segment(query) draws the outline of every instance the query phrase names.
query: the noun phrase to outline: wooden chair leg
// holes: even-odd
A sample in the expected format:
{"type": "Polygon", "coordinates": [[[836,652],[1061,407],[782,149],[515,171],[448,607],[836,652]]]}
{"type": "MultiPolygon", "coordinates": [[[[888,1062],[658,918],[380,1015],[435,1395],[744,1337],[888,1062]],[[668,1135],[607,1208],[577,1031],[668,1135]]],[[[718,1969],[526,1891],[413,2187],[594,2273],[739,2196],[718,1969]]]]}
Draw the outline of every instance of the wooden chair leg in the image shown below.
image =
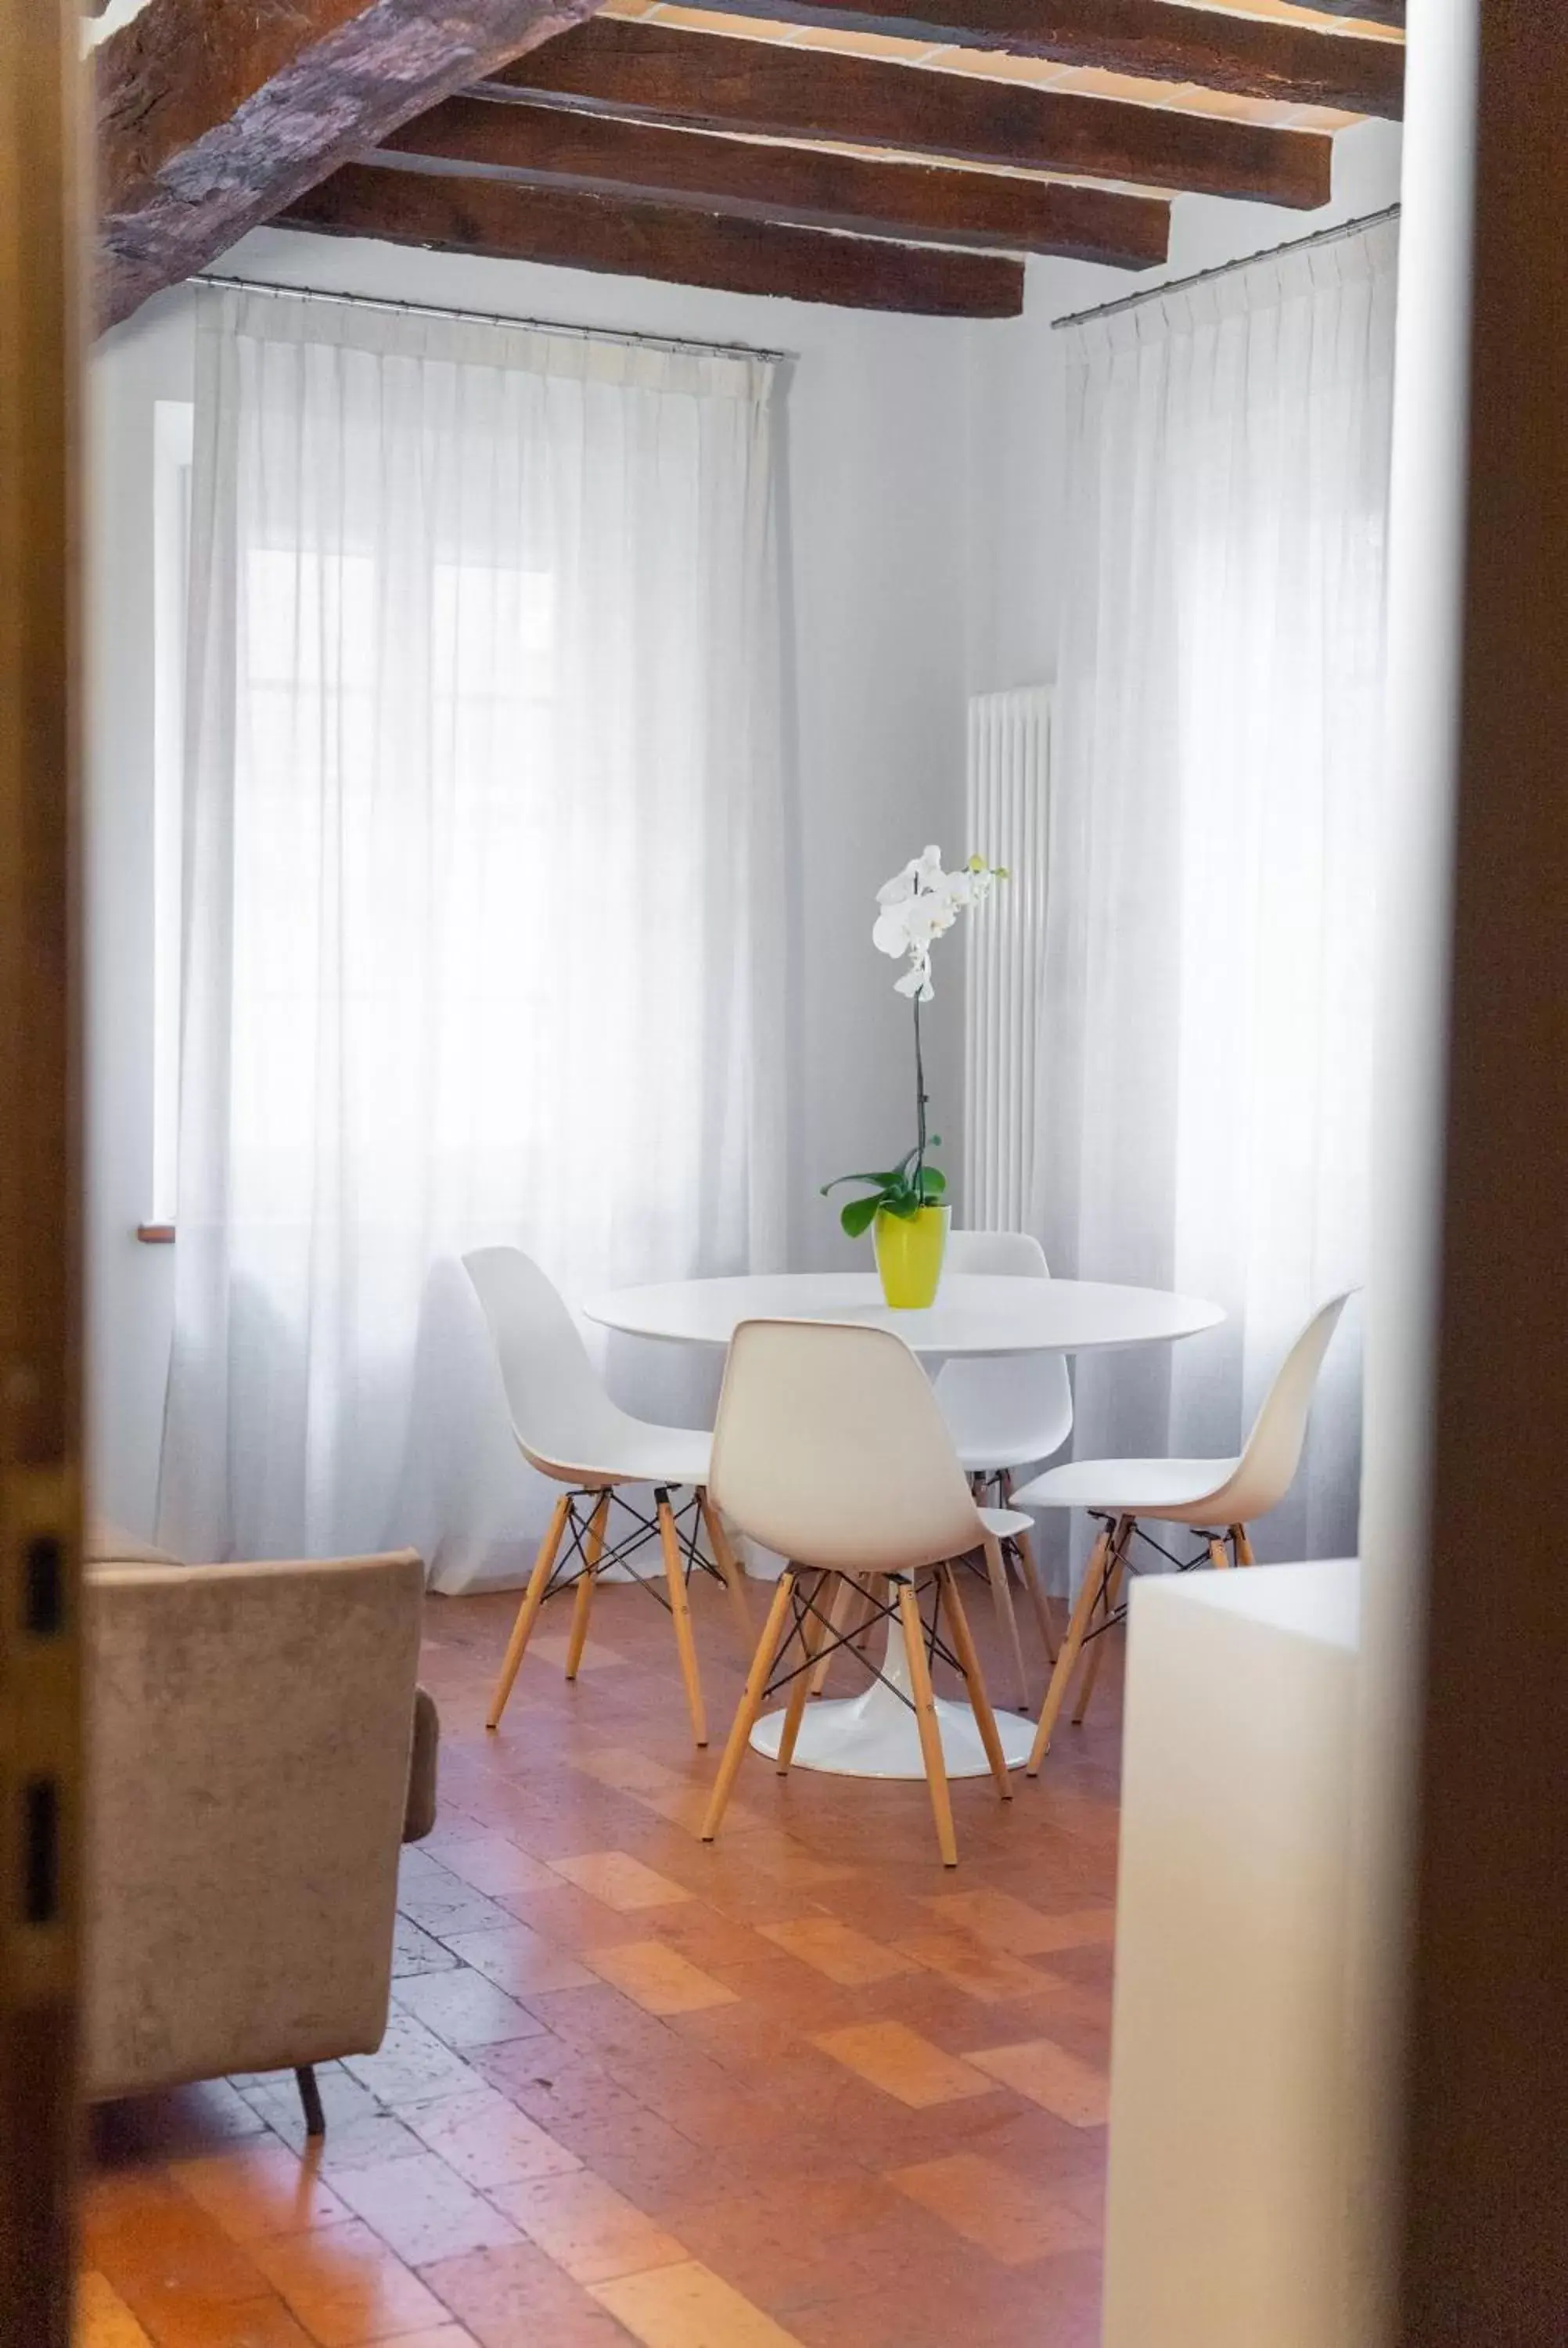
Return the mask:
{"type": "Polygon", "coordinates": [[[1019,1559],[1021,1578],[1030,1600],[1048,1663],[1054,1665],[1059,1650],[1050,1601],[1038,1568],[1031,1537],[1025,1532],[1012,1537],[1012,1544],[1019,1559]]]}
{"type": "Polygon", "coordinates": [[[743,1574],[730,1542],[721,1515],[704,1488],[698,1492],[699,1508],[712,1553],[728,1591],[743,1655],[749,1659],[753,1648],[754,1631],[746,1597],[743,1574]]]}
{"type": "Polygon", "coordinates": [[[808,1693],[814,1699],[821,1696],[837,1643],[845,1636],[859,1587],[847,1577],[839,1577],[834,1594],[827,1630],[815,1644],[824,1651],[809,1675],[808,1693]]]}
{"type": "Polygon", "coordinates": [[[888,1599],[888,1587],[885,1577],[872,1577],[860,1585],[862,1591],[862,1612],[860,1621],[849,1642],[856,1653],[865,1660],[869,1643],[883,1617],[879,1606],[888,1599]]]}
{"type": "Polygon", "coordinates": [[[957,1867],[958,1854],[949,1789],[925,1644],[924,1628],[915,1588],[911,1581],[900,1579],[897,1585],[899,1614],[904,1634],[913,1698],[939,1850],[944,1866],[957,1867]]]}
{"type": "Polygon", "coordinates": [[[990,1584],[999,1617],[1006,1632],[1012,1654],[1015,1674],[1015,1707],[1024,1713],[1030,1709],[1026,1665],[1004,1558],[999,1540],[989,1531],[983,1536],[983,1546],[990,1584]]]}
{"type": "Polygon", "coordinates": [[[780,1578],[760,1642],[756,1647],[743,1698],[731,1730],[702,1830],[702,1840],[713,1842],[729,1801],[738,1770],[758,1715],[789,1608],[796,1577],[787,1569],[780,1578]]]}
{"type": "Polygon", "coordinates": [[[846,1643],[856,1653],[864,1655],[868,1638],[876,1620],[876,1608],[869,1581],[856,1581],[854,1598],[849,1612],[850,1627],[846,1633],[846,1643]]]}
{"type": "Polygon", "coordinates": [[[1230,1570],[1231,1560],[1224,1540],[1214,1537],[1210,1539],[1207,1545],[1210,1562],[1217,1570],[1230,1570]]]}
{"type": "MultiPolygon", "coordinates": [[[[1058,1654],[1058,1646],[1049,1599],[1040,1574],[1031,1536],[1027,1530],[1010,1537],[1019,1558],[1021,1576],[1030,1601],[1049,1663],[1054,1666],[1058,1654]]],[[[1011,1509],[1014,1480],[1011,1471],[1003,1471],[999,1480],[1002,1507],[1011,1509]]]]}
{"type": "Polygon", "coordinates": [[[706,1746],[708,1735],[686,1584],[685,1566],[668,1491],[661,1487],[655,1496],[665,1573],[679,1658],[695,1742],[699,1748],[706,1746]]]}
{"type": "Polygon", "coordinates": [[[1078,1697],[1071,1717],[1073,1725],[1082,1725],[1094,1693],[1111,1634],[1111,1624],[1118,1604],[1125,1573],[1125,1554],[1120,1550],[1112,1560],[1110,1576],[1106,1585],[1104,1607],[1105,1621],[1089,1647],[1081,1668],[1078,1697]]]}
{"type": "Polygon", "coordinates": [[[556,1505],[538,1552],[530,1579],[518,1613],[487,1718],[487,1729],[496,1730],[506,1707],[546,1591],[571,1509],[571,1494],[563,1494],[556,1505]]]}
{"type": "Polygon", "coordinates": [[[1026,1770],[1030,1776],[1037,1776],[1050,1744],[1075,1671],[1092,1612],[1108,1581],[1112,1553],[1120,1555],[1123,1540],[1129,1538],[1134,1519],[1124,1516],[1112,1528],[1103,1529],[1093,1547],[1050,1680],[1026,1770]]]}
{"type": "Polygon", "coordinates": [[[1231,1528],[1231,1538],[1238,1564],[1244,1568],[1252,1567],[1255,1561],[1254,1551],[1245,1525],[1238,1524],[1231,1528]]]}
{"type": "Polygon", "coordinates": [[[602,1553],[611,1495],[607,1488],[594,1508],[587,1537],[584,1567],[577,1585],[565,1673],[568,1683],[576,1681],[588,1633],[600,1557],[602,1553]]]}
{"type": "Polygon", "coordinates": [[[963,1607],[957,1577],[949,1565],[942,1568],[942,1592],[947,1603],[953,1632],[953,1641],[986,1754],[1001,1799],[1009,1801],[1013,1797],[1008,1767],[985,1685],[982,1668],[963,1607]]]}
{"type": "Polygon", "coordinates": [[[801,1631],[804,1666],[792,1683],[776,1762],[777,1775],[787,1776],[808,1698],[817,1680],[815,1659],[835,1627],[845,1581],[839,1577],[826,1622],[822,1619],[821,1609],[830,1575],[825,1570],[817,1573],[807,1597],[807,1604],[816,1611],[807,1612],[801,1631]]]}

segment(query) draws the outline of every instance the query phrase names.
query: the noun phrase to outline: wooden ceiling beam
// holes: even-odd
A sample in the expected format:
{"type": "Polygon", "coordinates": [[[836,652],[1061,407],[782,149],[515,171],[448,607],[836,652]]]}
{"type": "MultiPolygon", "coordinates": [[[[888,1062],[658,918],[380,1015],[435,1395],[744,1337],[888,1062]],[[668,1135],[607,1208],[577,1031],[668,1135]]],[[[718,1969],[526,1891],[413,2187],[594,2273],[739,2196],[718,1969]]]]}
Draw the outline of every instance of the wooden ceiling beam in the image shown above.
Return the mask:
{"type": "Polygon", "coordinates": [[[1400,44],[1165,0],[703,0],[709,12],[745,20],[762,18],[1030,57],[1173,84],[1190,84],[1263,99],[1398,118],[1403,108],[1404,53],[1400,44]]]}
{"type": "Polygon", "coordinates": [[[1023,265],[1008,258],[855,238],[812,230],[466,176],[442,176],[362,164],[345,167],[297,199],[279,218],[279,226],[570,268],[651,278],[745,294],[935,315],[991,318],[1019,315],[1023,304],[1023,265]]]}
{"type": "Polygon", "coordinates": [[[464,172],[637,201],[675,201],[733,217],[776,221],[858,234],[1083,259],[1126,268],[1146,268],[1167,258],[1171,206],[1166,200],[1026,178],[854,156],[823,149],[764,144],[550,107],[496,103],[470,97],[452,98],[395,134],[382,151],[406,167],[438,172],[464,172]]]}
{"type": "Polygon", "coordinates": [[[506,67],[487,87],[628,117],[789,139],[823,139],[918,154],[1316,210],[1329,199],[1332,143],[1328,137],[780,43],[689,32],[660,24],[599,18],[506,67]]]}
{"type": "Polygon", "coordinates": [[[193,273],[337,164],[448,94],[589,14],[599,0],[154,0],[100,44],[94,54],[97,123],[100,253],[97,313],[103,325],[122,319],[156,291],[193,273]]]}

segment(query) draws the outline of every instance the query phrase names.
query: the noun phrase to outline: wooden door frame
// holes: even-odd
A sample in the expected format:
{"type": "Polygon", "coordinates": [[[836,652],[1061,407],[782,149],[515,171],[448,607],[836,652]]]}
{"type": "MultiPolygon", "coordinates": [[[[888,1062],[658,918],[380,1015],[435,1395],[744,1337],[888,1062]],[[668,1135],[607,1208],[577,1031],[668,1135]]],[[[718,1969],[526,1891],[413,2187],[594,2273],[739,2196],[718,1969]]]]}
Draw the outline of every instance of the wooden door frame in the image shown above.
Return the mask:
{"type": "Polygon", "coordinates": [[[82,77],[79,20],[57,0],[0,0],[0,2340],[69,2348],[73,2261],[71,2193],[76,2127],[77,1848],[79,1810],[78,1413],[79,1342],[75,917],[77,419],[80,367],[77,118],[82,77]]]}
{"type": "Polygon", "coordinates": [[[1479,0],[1469,445],[1440,1260],[1437,1281],[1423,1684],[1419,1685],[1402,2195],[1396,2230],[1396,2338],[1403,2348],[1528,2348],[1562,2337],[1568,2316],[1568,1584],[1561,1546],[1568,1511],[1568,1298],[1563,1282],[1568,1162],[1568,248],[1561,220],[1568,182],[1568,31],[1540,0],[1479,0]]]}

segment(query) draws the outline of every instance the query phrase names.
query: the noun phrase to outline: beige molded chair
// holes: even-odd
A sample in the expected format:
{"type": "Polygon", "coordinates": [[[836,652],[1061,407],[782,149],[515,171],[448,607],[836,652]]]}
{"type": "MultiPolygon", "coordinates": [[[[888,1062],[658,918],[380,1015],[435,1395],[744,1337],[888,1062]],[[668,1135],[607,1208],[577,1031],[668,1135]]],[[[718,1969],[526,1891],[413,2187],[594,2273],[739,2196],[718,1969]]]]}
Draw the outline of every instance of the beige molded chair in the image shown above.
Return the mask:
{"type": "Polygon", "coordinates": [[[761,1320],[742,1323],[732,1341],[713,1438],[710,1488],[714,1500],[745,1533],[787,1558],[727,1745],[702,1834],[710,1842],[718,1833],[753,1727],[770,1693],[791,1688],[776,1766],[782,1776],[791,1766],[809,1688],[825,1641],[845,1643],[833,1621],[838,1586],[852,1583],[876,1614],[900,1624],[939,1849],[945,1865],[957,1864],[956,1832],[927,1658],[927,1638],[940,1642],[944,1613],[999,1793],[1011,1798],[1007,1769],[951,1562],[990,1538],[947,1432],[930,1384],[911,1351],[892,1333],[835,1323],[761,1320]],[[931,1622],[922,1622],[921,1599],[932,1599],[931,1622]]]}
{"type": "Polygon", "coordinates": [[[593,1592],[600,1573],[614,1564],[630,1565],[630,1555],[656,1530],[661,1548],[665,1583],[695,1743],[706,1746],[707,1728],[687,1591],[692,1569],[712,1572],[728,1588],[743,1648],[750,1653],[752,1628],[741,1572],[707,1489],[712,1437],[704,1431],[660,1426],[633,1417],[613,1403],[596,1374],[574,1320],[560,1294],[537,1264],[517,1249],[496,1247],[470,1252],[463,1258],[495,1344],[516,1441],[537,1470],[569,1488],[556,1503],[524,1595],[488,1712],[487,1727],[497,1728],[542,1603],[553,1591],[576,1590],[566,1669],[568,1681],[576,1679],[589,1628],[593,1592]],[[654,1487],[655,1517],[651,1524],[617,1488],[640,1485],[654,1487]],[[631,1532],[614,1544],[605,1539],[613,1498],[633,1520],[631,1532]],[[708,1538],[712,1558],[703,1557],[694,1533],[699,1520],[708,1538]],[[671,1495],[688,1487],[693,1497],[677,1512],[671,1495]]]}
{"type": "Polygon", "coordinates": [[[311,2135],[323,2128],[313,2065],[378,2048],[388,2015],[400,1845],[427,1831],[434,1817],[435,1707],[415,1694],[425,1571],[413,1553],[300,1563],[189,1566],[104,1533],[90,1541],[84,1610],[87,1743],[83,2092],[102,2101],[234,2073],[295,2070],[311,2135]]]}
{"type": "Polygon", "coordinates": [[[1093,1692],[1107,1632],[1122,1618],[1122,1590],[1126,1572],[1138,1570],[1132,1553],[1144,1520],[1186,1528],[1201,1536],[1202,1547],[1187,1563],[1250,1566],[1254,1558],[1246,1526],[1280,1504],[1296,1474],[1320,1366],[1351,1292],[1344,1292],[1321,1307],[1295,1341],[1264,1402],[1242,1455],[1227,1459],[1122,1459],[1075,1462],[1046,1471],[1013,1496],[1019,1509],[1081,1508],[1102,1524],[1050,1682],[1029,1764],[1030,1775],[1039,1772],[1084,1647],[1090,1645],[1073,1721],[1081,1724],[1093,1692]]]}

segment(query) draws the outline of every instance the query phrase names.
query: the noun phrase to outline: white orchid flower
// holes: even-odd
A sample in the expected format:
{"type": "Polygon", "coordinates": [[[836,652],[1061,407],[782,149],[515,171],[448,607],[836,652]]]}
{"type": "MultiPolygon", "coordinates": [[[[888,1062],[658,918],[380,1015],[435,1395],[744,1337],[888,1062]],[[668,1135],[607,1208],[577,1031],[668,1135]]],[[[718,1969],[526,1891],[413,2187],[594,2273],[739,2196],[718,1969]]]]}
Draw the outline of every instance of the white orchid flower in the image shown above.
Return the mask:
{"type": "Polygon", "coordinates": [[[932,942],[950,928],[956,917],[956,908],[944,891],[935,891],[915,898],[901,909],[911,948],[932,942]]]}
{"type": "Polygon", "coordinates": [[[893,1172],[836,1178],[870,1186],[871,1196],[856,1200],[842,1210],[843,1228],[851,1238],[860,1237],[883,1209],[902,1217],[938,1206],[947,1187],[939,1169],[927,1167],[927,1096],[921,1046],[920,1007],[935,999],[930,959],[935,942],[953,927],[960,911],[980,905],[1004,871],[974,854],[955,872],[944,871],[939,847],[930,845],[878,889],[872,938],[876,950],[908,965],[894,983],[896,992],[912,1002],[916,1066],[917,1144],[893,1172]]]}
{"type": "Polygon", "coordinates": [[[896,959],[901,959],[912,949],[903,904],[887,907],[878,916],[873,929],[873,943],[876,950],[896,959]]]}
{"type": "Polygon", "coordinates": [[[882,886],[877,892],[877,902],[885,907],[906,902],[919,891],[938,886],[946,877],[942,871],[940,849],[935,846],[928,846],[919,858],[911,860],[901,871],[882,886]]]}
{"type": "Polygon", "coordinates": [[[874,948],[893,959],[909,959],[912,968],[896,982],[896,990],[922,1003],[934,999],[930,963],[930,947],[955,924],[958,912],[982,903],[999,874],[976,855],[951,874],[943,870],[940,848],[931,844],[877,891],[878,913],[873,930],[874,948]]]}

